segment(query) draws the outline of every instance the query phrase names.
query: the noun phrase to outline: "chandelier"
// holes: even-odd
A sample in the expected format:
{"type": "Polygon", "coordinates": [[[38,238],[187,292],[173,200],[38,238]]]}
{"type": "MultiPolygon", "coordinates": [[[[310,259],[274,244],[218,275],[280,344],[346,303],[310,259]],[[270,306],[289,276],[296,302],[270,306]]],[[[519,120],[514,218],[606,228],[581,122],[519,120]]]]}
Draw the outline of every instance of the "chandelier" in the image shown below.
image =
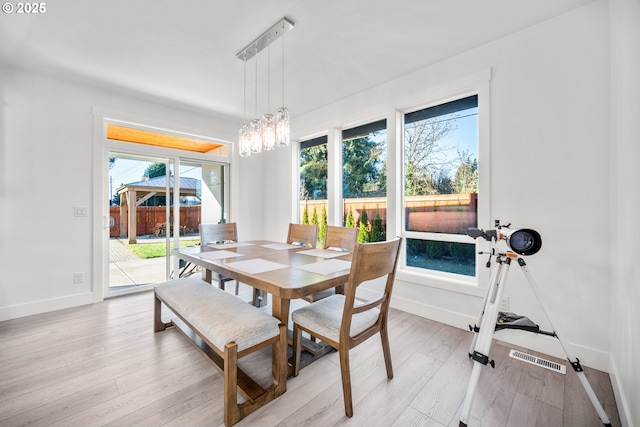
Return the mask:
{"type": "Polygon", "coordinates": [[[289,111],[284,105],[284,35],[294,27],[294,23],[286,18],[282,18],[268,30],[253,41],[238,53],[236,57],[244,62],[244,112],[243,121],[239,130],[239,155],[245,157],[265,151],[274,150],[276,146],[281,147],[290,145],[290,120],[289,111]],[[270,45],[281,36],[282,40],[282,106],[277,111],[275,115],[268,111],[259,119],[258,112],[258,68],[257,59],[258,53],[269,47],[267,74],[267,110],[270,108],[270,67],[270,45]],[[253,119],[246,120],[247,61],[255,56],[255,115],[253,119]]]}

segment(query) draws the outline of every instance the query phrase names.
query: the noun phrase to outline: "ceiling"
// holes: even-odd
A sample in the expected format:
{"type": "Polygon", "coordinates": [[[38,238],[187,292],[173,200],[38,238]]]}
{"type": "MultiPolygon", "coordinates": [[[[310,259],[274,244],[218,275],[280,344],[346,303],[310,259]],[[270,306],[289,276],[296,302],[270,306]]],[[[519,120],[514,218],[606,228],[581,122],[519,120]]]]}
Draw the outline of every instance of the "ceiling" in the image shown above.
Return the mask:
{"type": "Polygon", "coordinates": [[[180,106],[240,118],[266,112],[268,99],[272,112],[282,104],[282,42],[278,40],[258,55],[258,61],[250,60],[246,65],[247,95],[243,89],[245,66],[235,55],[284,16],[296,24],[284,39],[285,103],[294,117],[507,35],[590,3],[594,0],[375,0],[194,0],[186,2],[161,0],[106,0],[100,1],[66,0],[46,2],[46,13],[35,15],[1,13],[0,18],[0,62],[64,77],[111,90],[120,90],[180,106]]]}

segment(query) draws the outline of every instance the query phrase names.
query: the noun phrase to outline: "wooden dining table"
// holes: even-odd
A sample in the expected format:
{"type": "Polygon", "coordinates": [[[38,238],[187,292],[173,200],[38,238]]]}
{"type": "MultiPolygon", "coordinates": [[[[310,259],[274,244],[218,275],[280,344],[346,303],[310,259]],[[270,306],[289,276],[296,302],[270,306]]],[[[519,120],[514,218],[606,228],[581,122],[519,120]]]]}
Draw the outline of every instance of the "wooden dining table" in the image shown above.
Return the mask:
{"type": "MultiPolygon", "coordinates": [[[[181,259],[202,267],[205,272],[205,278],[211,279],[211,272],[215,272],[239,281],[270,295],[272,299],[272,315],[280,320],[286,326],[289,321],[291,300],[298,299],[328,289],[344,285],[348,280],[351,263],[351,253],[347,253],[324,249],[319,249],[265,240],[253,240],[222,244],[209,244],[185,248],[174,249],[172,254],[181,259]]],[[[313,355],[307,363],[327,352],[325,348],[310,342],[304,347],[313,355]]]]}

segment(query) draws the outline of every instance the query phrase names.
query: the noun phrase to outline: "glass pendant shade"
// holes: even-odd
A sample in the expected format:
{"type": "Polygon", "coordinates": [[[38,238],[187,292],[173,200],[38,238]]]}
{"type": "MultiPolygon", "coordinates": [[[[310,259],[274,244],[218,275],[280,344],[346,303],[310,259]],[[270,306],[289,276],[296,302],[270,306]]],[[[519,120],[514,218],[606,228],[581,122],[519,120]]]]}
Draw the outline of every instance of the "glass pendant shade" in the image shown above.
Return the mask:
{"type": "Polygon", "coordinates": [[[250,128],[246,122],[241,125],[239,132],[239,155],[242,157],[247,157],[251,155],[251,151],[250,128]]]}
{"type": "MultiPolygon", "coordinates": [[[[290,142],[290,116],[287,107],[280,107],[275,115],[268,112],[263,115],[261,119],[256,119],[243,123],[239,132],[238,152],[240,156],[245,157],[264,151],[271,151],[278,147],[287,147],[290,142]]],[[[272,43],[278,39],[282,39],[282,94],[281,105],[285,105],[285,64],[284,35],[294,27],[294,23],[287,18],[283,18],[236,54],[237,58],[244,62],[244,115],[246,119],[247,75],[247,62],[253,58],[255,62],[255,117],[259,117],[258,112],[259,99],[258,82],[258,54],[266,48],[269,49],[267,69],[267,97],[266,102],[267,112],[270,108],[271,92],[271,56],[270,52],[272,43]]]]}
{"type": "Polygon", "coordinates": [[[275,148],[276,137],[275,118],[272,114],[267,113],[263,116],[262,123],[262,138],[263,150],[268,151],[274,150],[275,148]]]}
{"type": "Polygon", "coordinates": [[[262,132],[261,123],[260,119],[253,119],[250,124],[250,131],[251,153],[260,153],[262,150],[262,132]]]}
{"type": "Polygon", "coordinates": [[[279,108],[276,117],[276,142],[278,146],[288,146],[290,141],[290,119],[288,110],[285,106],[281,108],[279,108]]]}

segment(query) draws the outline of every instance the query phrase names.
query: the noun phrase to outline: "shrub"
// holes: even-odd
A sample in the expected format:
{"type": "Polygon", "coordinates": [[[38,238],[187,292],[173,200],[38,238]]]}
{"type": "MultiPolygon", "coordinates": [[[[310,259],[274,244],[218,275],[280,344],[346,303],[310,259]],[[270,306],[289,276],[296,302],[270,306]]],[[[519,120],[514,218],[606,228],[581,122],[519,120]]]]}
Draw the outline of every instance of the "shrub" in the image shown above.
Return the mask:
{"type": "Polygon", "coordinates": [[[345,223],[345,227],[351,228],[355,227],[355,222],[352,211],[350,209],[347,215],[345,223]]]}
{"type": "Polygon", "coordinates": [[[328,220],[326,206],[324,206],[323,209],[321,217],[321,221],[319,229],[319,242],[323,242],[325,237],[327,224],[328,224],[328,220]]]}
{"type": "Polygon", "coordinates": [[[442,258],[445,254],[445,242],[439,241],[427,241],[426,250],[426,257],[432,259],[438,259],[442,258]]]}
{"type": "Polygon", "coordinates": [[[370,240],[372,242],[385,241],[385,233],[383,229],[382,221],[379,213],[376,213],[373,223],[370,240]]]}

